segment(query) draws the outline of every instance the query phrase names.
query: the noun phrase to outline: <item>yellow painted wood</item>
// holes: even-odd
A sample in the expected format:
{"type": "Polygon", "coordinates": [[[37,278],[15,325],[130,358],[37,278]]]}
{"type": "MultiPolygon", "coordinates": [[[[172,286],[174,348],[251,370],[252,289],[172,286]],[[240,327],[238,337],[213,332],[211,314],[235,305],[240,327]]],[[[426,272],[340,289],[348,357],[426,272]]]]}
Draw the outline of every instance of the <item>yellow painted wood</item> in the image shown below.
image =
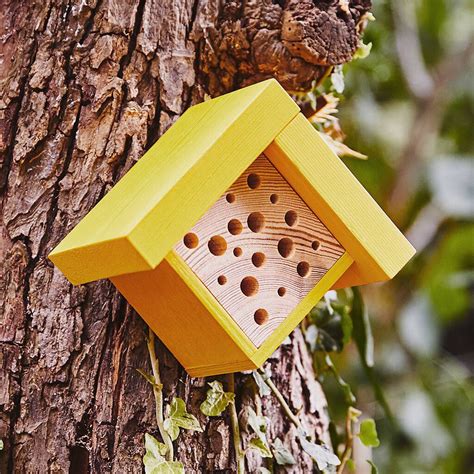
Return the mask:
{"type": "Polygon", "coordinates": [[[343,163],[332,151],[314,128],[303,115],[299,114],[276,138],[264,153],[354,259],[354,263],[338,285],[354,286],[389,279],[396,275],[414,254],[415,250],[403,235],[343,163]]]}
{"type": "Polygon", "coordinates": [[[329,270],[313,289],[307,295],[298,305],[286,319],[266,340],[257,350],[251,358],[258,368],[271,356],[281,343],[296,327],[316,304],[333,285],[347,270],[353,262],[352,258],[346,251],[339,259],[329,270]]]}
{"type": "MultiPolygon", "coordinates": [[[[178,274],[166,258],[155,270],[133,273],[112,277],[111,281],[127,300],[145,320],[155,333],[190,374],[224,373],[242,367],[252,367],[253,363],[248,356],[229,335],[231,331],[225,321],[220,320],[190,289],[182,274],[178,274]]],[[[252,353],[256,349],[253,345],[252,353]]]]}
{"type": "Polygon", "coordinates": [[[190,108],[178,120],[51,253],[49,258],[75,284],[156,267],[176,242],[205,212],[269,144],[273,139],[298,113],[298,108],[276,80],[268,80],[209,101],[190,108]],[[118,247],[121,252],[120,258],[116,258],[118,247]]]}

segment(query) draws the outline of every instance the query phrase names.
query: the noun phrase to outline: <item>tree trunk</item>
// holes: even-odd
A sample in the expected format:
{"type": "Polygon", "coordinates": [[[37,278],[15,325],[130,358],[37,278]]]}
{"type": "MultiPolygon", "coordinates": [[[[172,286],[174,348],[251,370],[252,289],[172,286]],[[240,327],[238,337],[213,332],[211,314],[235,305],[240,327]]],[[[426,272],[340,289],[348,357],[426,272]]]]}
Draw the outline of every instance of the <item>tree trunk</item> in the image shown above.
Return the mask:
{"type": "MultiPolygon", "coordinates": [[[[370,6],[369,0],[340,1],[200,0],[36,0],[28,2],[0,0],[1,59],[0,140],[0,206],[2,218],[0,237],[0,437],[6,445],[0,455],[0,471],[24,473],[68,472],[123,473],[141,472],[145,432],[156,434],[153,392],[135,369],[149,370],[144,324],[107,280],[73,288],[46,258],[48,253],[156,140],[191,104],[273,75],[289,90],[305,90],[331,66],[348,61],[357,47],[359,19],[370,6]]],[[[206,379],[190,379],[173,357],[160,343],[158,349],[166,399],[178,395],[185,400],[189,411],[199,417],[204,433],[183,433],[176,443],[177,459],[183,462],[187,472],[236,471],[228,414],[208,419],[198,412],[206,390],[206,379]]],[[[294,331],[290,344],[283,345],[270,360],[275,382],[307,427],[320,438],[327,437],[326,401],[314,374],[301,332],[294,331]]],[[[287,472],[310,472],[313,464],[294,438],[296,432],[273,397],[263,398],[263,413],[271,419],[269,438],[280,437],[293,452],[299,464],[287,472]]],[[[236,384],[238,410],[255,402],[242,374],[236,384]]],[[[247,454],[247,470],[255,473],[262,460],[257,455],[247,454]]]]}

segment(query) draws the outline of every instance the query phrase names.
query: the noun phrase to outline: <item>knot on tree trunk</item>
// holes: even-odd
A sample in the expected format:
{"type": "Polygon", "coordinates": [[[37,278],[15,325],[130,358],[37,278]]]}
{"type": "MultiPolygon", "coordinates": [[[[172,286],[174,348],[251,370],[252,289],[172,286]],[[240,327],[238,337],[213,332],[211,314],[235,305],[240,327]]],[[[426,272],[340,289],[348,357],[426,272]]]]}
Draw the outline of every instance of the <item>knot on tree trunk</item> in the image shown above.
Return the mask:
{"type": "Polygon", "coordinates": [[[201,40],[201,53],[203,81],[210,95],[214,96],[272,77],[276,78],[288,91],[299,91],[310,89],[314,81],[323,77],[329,67],[350,61],[359,45],[361,28],[360,24],[371,5],[371,0],[250,0],[246,2],[234,0],[226,0],[223,4],[213,26],[202,28],[198,36],[201,40]]]}

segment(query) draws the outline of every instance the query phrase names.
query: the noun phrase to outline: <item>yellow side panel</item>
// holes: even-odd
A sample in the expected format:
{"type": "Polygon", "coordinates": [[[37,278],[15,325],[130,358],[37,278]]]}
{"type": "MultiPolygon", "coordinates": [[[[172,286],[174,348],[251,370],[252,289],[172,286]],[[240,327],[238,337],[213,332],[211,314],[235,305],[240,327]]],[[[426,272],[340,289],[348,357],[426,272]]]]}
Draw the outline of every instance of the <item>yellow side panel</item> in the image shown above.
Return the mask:
{"type": "Polygon", "coordinates": [[[162,136],[138,162],[67,236],[50,254],[50,258],[73,283],[83,283],[97,279],[143,270],[144,263],[151,269],[156,267],[176,242],[206,211],[271,142],[274,138],[298,113],[298,107],[275,80],[268,80],[192,107],[162,136]],[[126,251],[117,262],[110,259],[111,242],[126,238],[141,256],[140,261],[126,251]]]}
{"type": "Polygon", "coordinates": [[[394,277],[416,251],[344,164],[332,151],[305,117],[299,114],[277,137],[264,153],[354,259],[354,263],[342,283],[347,286],[359,285],[372,282],[385,280],[394,277]]]}
{"type": "Polygon", "coordinates": [[[203,376],[255,368],[253,363],[224,330],[225,326],[219,324],[176,272],[165,258],[156,269],[113,277],[111,281],[142,317],[188,372],[191,376],[203,376]]]}
{"type": "Polygon", "coordinates": [[[346,251],[338,260],[304,299],[299,304],[286,319],[266,340],[258,349],[251,358],[258,368],[267,360],[282,342],[295,328],[338,279],[344,274],[353,262],[352,258],[346,251]]]}

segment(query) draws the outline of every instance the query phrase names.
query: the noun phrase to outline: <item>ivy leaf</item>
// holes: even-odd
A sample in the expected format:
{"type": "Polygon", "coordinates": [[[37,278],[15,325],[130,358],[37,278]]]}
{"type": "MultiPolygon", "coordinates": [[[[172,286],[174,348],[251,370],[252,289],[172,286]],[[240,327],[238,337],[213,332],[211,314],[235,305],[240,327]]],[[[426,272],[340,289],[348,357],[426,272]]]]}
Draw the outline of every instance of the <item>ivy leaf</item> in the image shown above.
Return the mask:
{"type": "Polygon", "coordinates": [[[226,408],[229,404],[234,402],[235,394],[231,392],[226,392],[224,391],[222,383],[216,380],[208,384],[211,388],[207,392],[206,400],[200,405],[200,409],[203,414],[207,416],[219,416],[226,408]]]}
{"type": "Polygon", "coordinates": [[[258,388],[260,397],[262,397],[267,396],[271,394],[271,390],[267,384],[266,384],[264,376],[262,376],[257,370],[251,372],[258,388]]]}
{"type": "Polygon", "coordinates": [[[357,288],[353,288],[353,302],[352,309],[353,331],[353,336],[361,358],[364,365],[368,367],[373,367],[374,363],[373,352],[374,354],[374,342],[369,319],[367,309],[364,303],[360,292],[357,288]]]}
{"type": "Polygon", "coordinates": [[[255,412],[252,408],[249,408],[248,424],[257,436],[257,438],[252,438],[249,444],[251,448],[255,449],[259,452],[262,457],[273,457],[267,439],[266,434],[268,421],[269,421],[267,417],[258,415],[255,412]]]}
{"type": "Polygon", "coordinates": [[[323,445],[319,445],[315,443],[308,441],[302,432],[298,433],[301,445],[304,451],[311,456],[311,457],[317,464],[319,470],[322,471],[329,466],[336,466],[340,464],[339,458],[327,447],[323,445]]]}
{"type": "Polygon", "coordinates": [[[358,435],[361,441],[365,446],[372,447],[379,447],[380,443],[378,436],[375,422],[372,418],[368,418],[363,420],[360,425],[360,431],[358,435]]]}
{"type": "Polygon", "coordinates": [[[278,465],[293,465],[297,463],[291,452],[287,449],[279,438],[276,438],[272,446],[272,449],[274,457],[278,465]]]}
{"type": "Polygon", "coordinates": [[[153,375],[149,374],[144,371],[140,369],[136,369],[139,374],[149,383],[155,388],[159,390],[160,390],[164,387],[163,386],[162,384],[157,384],[153,375]]]}
{"type": "Polygon", "coordinates": [[[352,60],[359,59],[363,59],[369,56],[372,48],[372,43],[364,44],[362,40],[358,47],[353,56],[352,60]]]}
{"type": "Polygon", "coordinates": [[[195,416],[187,412],[185,403],[181,398],[175,397],[170,404],[170,415],[164,422],[164,428],[169,434],[173,441],[177,439],[180,431],[180,428],[190,430],[198,431],[202,432],[203,431],[198,421],[195,416]]]}
{"type": "Polygon", "coordinates": [[[367,463],[370,464],[371,468],[371,474],[378,474],[378,469],[376,465],[370,460],[367,460],[367,463]]]}
{"type": "Polygon", "coordinates": [[[167,461],[164,456],[167,450],[166,446],[151,435],[145,432],[145,454],[143,458],[143,462],[145,469],[145,474],[184,474],[184,467],[181,462],[175,461],[167,461]]]}
{"type": "Polygon", "coordinates": [[[265,458],[271,458],[272,454],[268,445],[262,439],[258,437],[255,437],[249,440],[249,447],[252,449],[256,450],[260,455],[261,456],[265,458]]]}

